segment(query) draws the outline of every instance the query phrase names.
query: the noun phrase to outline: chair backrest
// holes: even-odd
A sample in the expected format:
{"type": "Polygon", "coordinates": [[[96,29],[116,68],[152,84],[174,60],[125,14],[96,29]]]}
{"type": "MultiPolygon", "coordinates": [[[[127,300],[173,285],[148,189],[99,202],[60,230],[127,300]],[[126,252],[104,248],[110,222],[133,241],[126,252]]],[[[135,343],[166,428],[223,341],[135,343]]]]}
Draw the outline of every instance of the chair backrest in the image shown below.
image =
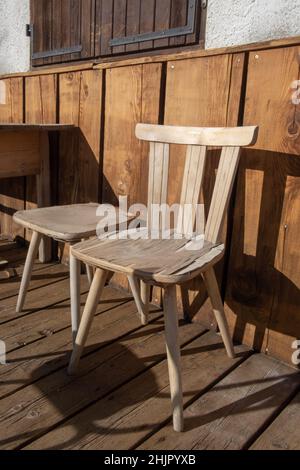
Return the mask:
{"type": "MultiPolygon", "coordinates": [[[[186,218],[184,212],[185,208],[196,207],[199,199],[203,178],[207,151],[207,147],[222,147],[221,156],[211,203],[205,230],[205,239],[214,243],[218,241],[222,228],[222,224],[225,216],[238,166],[241,147],[254,145],[258,135],[258,127],[253,126],[228,128],[206,128],[167,126],[144,124],[137,124],[136,133],[137,138],[150,142],[149,182],[148,189],[148,208],[153,204],[166,204],[167,202],[170,144],[181,144],[187,146],[187,151],[183,179],[180,204],[182,208],[177,225],[177,231],[183,232],[183,223],[186,230],[186,218]]],[[[189,210],[189,226],[193,229],[196,213],[189,210]]]]}

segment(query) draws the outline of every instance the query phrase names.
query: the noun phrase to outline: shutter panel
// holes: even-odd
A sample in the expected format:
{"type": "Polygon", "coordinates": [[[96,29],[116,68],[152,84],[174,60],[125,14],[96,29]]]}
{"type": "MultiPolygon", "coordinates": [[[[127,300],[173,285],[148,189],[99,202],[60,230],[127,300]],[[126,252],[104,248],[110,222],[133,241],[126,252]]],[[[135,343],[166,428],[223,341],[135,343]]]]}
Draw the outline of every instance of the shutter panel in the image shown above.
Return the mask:
{"type": "Polygon", "coordinates": [[[31,0],[31,18],[32,64],[33,66],[77,60],[94,56],[94,48],[95,0],[31,0]]]}

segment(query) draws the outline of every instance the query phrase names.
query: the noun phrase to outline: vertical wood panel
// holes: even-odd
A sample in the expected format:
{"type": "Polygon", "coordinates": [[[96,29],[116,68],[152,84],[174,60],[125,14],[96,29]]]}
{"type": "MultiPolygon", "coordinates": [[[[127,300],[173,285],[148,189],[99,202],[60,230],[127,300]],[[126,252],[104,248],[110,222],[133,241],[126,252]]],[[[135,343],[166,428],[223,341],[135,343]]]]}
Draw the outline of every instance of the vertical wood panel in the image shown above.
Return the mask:
{"type": "Polygon", "coordinates": [[[113,0],[105,0],[107,1],[100,0],[96,0],[96,22],[97,24],[96,28],[97,32],[96,36],[95,51],[96,56],[100,55],[104,56],[108,55],[112,53],[112,49],[109,45],[109,42],[112,37],[113,31],[113,0]]]}
{"type": "Polygon", "coordinates": [[[135,138],[135,127],[138,122],[158,123],[159,115],[160,88],[161,78],[161,64],[148,64],[111,69],[107,70],[105,125],[104,164],[104,202],[116,201],[119,195],[130,195],[129,204],[147,201],[147,190],[145,186],[141,187],[141,176],[148,172],[144,164],[148,158],[149,146],[145,146],[135,138]]]}
{"type": "Polygon", "coordinates": [[[289,362],[293,351],[291,345],[294,338],[300,338],[300,317],[299,313],[300,297],[299,219],[300,205],[299,201],[300,187],[300,121],[299,106],[293,105],[291,85],[293,81],[299,79],[299,47],[290,47],[281,49],[261,51],[250,53],[249,61],[244,125],[256,124],[260,126],[259,138],[255,148],[244,151],[242,155],[235,205],[233,235],[226,295],[226,313],[236,338],[251,346],[289,362]],[[253,219],[253,223],[248,222],[249,213],[253,219]]]}
{"type": "MultiPolygon", "coordinates": [[[[158,2],[156,2],[155,17],[155,31],[162,31],[170,28],[170,24],[171,20],[170,18],[171,14],[171,0],[161,0],[158,2]]],[[[159,48],[168,47],[169,43],[169,39],[168,38],[164,39],[160,39],[154,40],[154,47],[159,48]]]]}
{"type": "MultiPolygon", "coordinates": [[[[57,75],[40,75],[42,76],[25,77],[25,123],[36,123],[49,124],[57,122],[57,75]]],[[[32,209],[37,207],[37,194],[36,177],[26,177],[26,209],[32,209]]],[[[50,163],[53,168],[54,165],[54,159],[58,157],[56,156],[53,147],[50,156],[50,163]]],[[[25,239],[30,240],[31,236],[31,233],[27,231],[25,239]]],[[[53,182],[56,175],[52,175],[51,181],[53,182]]],[[[51,192],[53,196],[53,185],[51,192]]]]}
{"type": "MultiPolygon", "coordinates": [[[[140,23],[140,33],[146,33],[154,31],[155,25],[155,0],[141,0],[140,23]]],[[[153,41],[145,41],[139,45],[141,50],[145,50],[153,48],[153,41]]]]}
{"type": "MultiPolygon", "coordinates": [[[[66,22],[68,18],[63,18],[63,12],[62,5],[64,4],[64,0],[52,0],[52,15],[51,22],[52,34],[51,49],[59,49],[63,47],[69,47],[63,43],[62,37],[63,31],[70,31],[70,24],[66,22]]],[[[56,63],[62,62],[62,56],[52,57],[51,62],[56,63]]]]}
{"type": "MultiPolygon", "coordinates": [[[[127,4],[126,27],[126,35],[129,36],[139,34],[140,30],[140,0],[127,0],[127,4]]],[[[126,52],[131,52],[139,50],[139,45],[137,42],[136,44],[126,45],[126,52]]]]}
{"type": "MultiPolygon", "coordinates": [[[[127,4],[127,0],[114,0],[113,19],[113,38],[117,38],[126,36],[126,22],[127,4]]],[[[112,48],[113,54],[117,54],[125,52],[125,46],[121,45],[122,46],[115,46],[112,48]]]]}
{"type": "MultiPolygon", "coordinates": [[[[167,70],[166,102],[165,111],[165,124],[170,125],[209,126],[222,126],[226,125],[227,119],[227,109],[229,98],[230,83],[232,59],[230,55],[224,55],[222,56],[205,57],[197,59],[191,59],[168,63],[167,70]]],[[[170,183],[169,199],[170,203],[179,202],[185,157],[185,148],[178,146],[171,149],[170,183]]]]}
{"type": "MultiPolygon", "coordinates": [[[[70,26],[70,46],[73,45],[80,45],[81,43],[81,16],[82,12],[81,5],[81,1],[77,0],[70,0],[70,15],[71,19],[70,26]]],[[[71,55],[71,60],[76,60],[80,59],[81,55],[80,53],[75,53],[71,55]]]]}
{"type": "Polygon", "coordinates": [[[81,58],[86,58],[94,56],[95,32],[95,0],[82,0],[81,3],[81,41],[82,47],[81,58]]]}
{"type": "MultiPolygon", "coordinates": [[[[171,22],[170,27],[173,28],[179,27],[184,25],[187,24],[187,14],[188,0],[172,0],[171,11],[171,22]]],[[[184,45],[185,43],[185,36],[180,36],[178,37],[170,38],[169,43],[169,45],[173,46],[178,45],[184,45]]]]}
{"type": "MultiPolygon", "coordinates": [[[[5,237],[12,238],[19,236],[23,238],[24,236],[24,232],[23,228],[13,222],[12,215],[18,210],[24,210],[25,182],[25,178],[10,178],[8,179],[0,179],[0,205],[1,217],[0,221],[1,225],[0,234],[5,237]]],[[[9,78],[1,81],[5,90],[5,99],[3,104],[0,104],[0,121],[3,123],[22,123],[24,118],[23,113],[23,78],[9,78]]]]}
{"type": "Polygon", "coordinates": [[[98,201],[99,187],[100,130],[102,93],[102,72],[97,70],[62,74],[59,78],[60,82],[59,113],[61,123],[72,123],[79,127],[78,133],[73,131],[64,133],[60,140],[59,198],[60,203],[65,204],[80,202],[98,201]]]}

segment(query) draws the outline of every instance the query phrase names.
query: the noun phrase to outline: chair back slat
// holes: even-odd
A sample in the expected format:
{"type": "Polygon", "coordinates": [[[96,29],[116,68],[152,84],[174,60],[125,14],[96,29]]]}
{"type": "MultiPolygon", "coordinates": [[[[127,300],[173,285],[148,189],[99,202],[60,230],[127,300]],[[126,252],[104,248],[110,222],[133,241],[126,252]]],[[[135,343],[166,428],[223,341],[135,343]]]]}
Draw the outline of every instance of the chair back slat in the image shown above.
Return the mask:
{"type": "Polygon", "coordinates": [[[183,179],[180,206],[180,211],[176,229],[178,233],[186,234],[193,233],[196,217],[196,209],[198,202],[203,180],[206,156],[207,149],[203,146],[194,146],[188,145],[187,150],[185,167],[183,179]]]}
{"type": "Polygon", "coordinates": [[[223,147],[220,160],[214,189],[208,217],[205,232],[205,239],[215,244],[219,239],[222,228],[222,224],[226,213],[233,186],[236,173],[238,168],[240,152],[240,147],[223,147]]]}
{"type": "Polygon", "coordinates": [[[167,202],[168,179],[169,167],[169,145],[155,142],[151,142],[150,145],[149,177],[148,190],[148,226],[151,227],[152,225],[152,219],[151,204],[166,204],[167,202]]]}

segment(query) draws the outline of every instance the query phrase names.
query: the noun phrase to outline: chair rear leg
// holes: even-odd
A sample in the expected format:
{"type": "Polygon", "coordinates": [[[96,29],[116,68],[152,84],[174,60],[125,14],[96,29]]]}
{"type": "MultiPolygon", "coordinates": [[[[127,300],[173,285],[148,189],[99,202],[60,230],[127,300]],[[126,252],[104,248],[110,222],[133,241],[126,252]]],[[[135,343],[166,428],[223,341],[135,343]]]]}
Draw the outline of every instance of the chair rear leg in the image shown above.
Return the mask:
{"type": "Polygon", "coordinates": [[[223,304],[218,285],[214,270],[215,269],[211,268],[202,274],[203,276],[209,297],[210,297],[213,309],[217,322],[220,331],[227,353],[230,358],[234,358],[235,356],[233,344],[225,314],[223,304]]]}
{"type": "Polygon", "coordinates": [[[93,267],[92,267],[87,264],[86,265],[86,272],[88,279],[89,285],[91,286],[93,280],[94,272],[93,267]]]}
{"type": "Polygon", "coordinates": [[[107,271],[101,269],[97,269],[95,273],[94,277],[89,293],[84,310],[80,324],[74,347],[69,366],[68,371],[68,375],[73,375],[76,373],[82,352],[86,342],[89,332],[99,301],[101,295],[106,281],[107,275],[107,271]]]}
{"type": "Polygon", "coordinates": [[[173,415],[173,426],[175,431],[182,432],[184,427],[183,410],[183,398],[182,389],[180,348],[179,344],[178,321],[176,294],[176,286],[171,286],[164,289],[164,309],[165,331],[166,343],[168,362],[169,377],[171,396],[173,415]]]}
{"type": "Polygon", "coordinates": [[[141,284],[138,279],[133,275],[128,275],[128,279],[133,296],[141,319],[141,323],[144,325],[148,325],[148,319],[150,300],[150,291],[147,285],[141,280],[141,284]]]}
{"type": "Polygon", "coordinates": [[[39,232],[33,232],[27,255],[21,282],[18,299],[17,304],[16,312],[18,313],[22,312],[24,305],[26,297],[27,292],[31,278],[34,262],[37,257],[38,252],[42,236],[39,232]]]}
{"type": "Polygon", "coordinates": [[[80,321],[80,312],[81,308],[80,299],[80,274],[81,264],[79,260],[75,258],[72,254],[72,249],[70,252],[70,288],[71,310],[71,316],[72,330],[73,344],[74,344],[78,332],[80,321]]]}
{"type": "Polygon", "coordinates": [[[149,321],[150,301],[151,290],[151,286],[143,281],[141,279],[140,284],[141,299],[144,309],[144,314],[142,320],[142,324],[146,325],[149,321]]]}

